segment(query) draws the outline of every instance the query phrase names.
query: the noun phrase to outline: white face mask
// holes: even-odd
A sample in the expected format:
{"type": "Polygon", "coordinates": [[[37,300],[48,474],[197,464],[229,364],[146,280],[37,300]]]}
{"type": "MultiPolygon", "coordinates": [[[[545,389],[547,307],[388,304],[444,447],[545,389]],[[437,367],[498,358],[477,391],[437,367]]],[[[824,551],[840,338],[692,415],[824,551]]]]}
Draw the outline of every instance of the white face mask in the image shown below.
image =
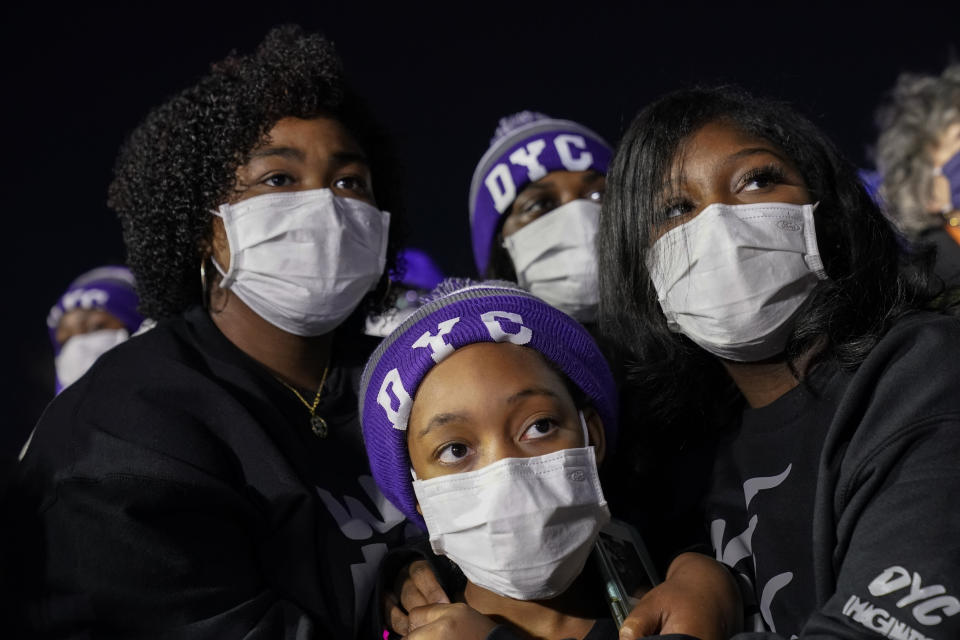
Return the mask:
{"type": "Polygon", "coordinates": [[[564,592],[581,572],[600,530],[610,519],[609,511],[599,483],[594,447],[566,449],[532,458],[506,458],[475,471],[413,481],[413,486],[428,529],[431,544],[435,553],[449,557],[474,584],[504,596],[522,600],[550,599],[564,592]]]}
{"type": "Polygon", "coordinates": [[[656,241],[648,255],[646,264],[670,329],[683,334],[712,354],[731,360],[749,362],[771,357],[783,352],[792,327],[791,321],[818,281],[826,277],[817,246],[813,213],[815,206],[778,203],[761,203],[746,205],[725,205],[717,203],[707,207],[693,219],[669,231],[656,241]]]}
{"type": "Polygon", "coordinates": [[[55,368],[59,392],[76,381],[92,366],[99,356],[115,346],[125,341],[129,336],[128,330],[122,329],[106,329],[72,336],[65,342],[55,360],[55,368]]]}
{"type": "Polygon", "coordinates": [[[598,228],[600,204],[589,200],[577,199],[561,206],[530,223],[503,240],[503,244],[513,261],[519,284],[547,302],[581,322],[591,322],[595,320],[598,302],[597,260],[594,241],[598,228]]]}
{"type": "Polygon", "coordinates": [[[349,316],[368,292],[375,287],[384,269],[390,214],[358,200],[335,196],[329,188],[261,195],[233,204],[223,204],[215,214],[223,219],[231,254],[227,270],[213,262],[223,276],[220,287],[229,289],[257,314],[278,328],[298,336],[315,336],[330,332],[349,316]]]}

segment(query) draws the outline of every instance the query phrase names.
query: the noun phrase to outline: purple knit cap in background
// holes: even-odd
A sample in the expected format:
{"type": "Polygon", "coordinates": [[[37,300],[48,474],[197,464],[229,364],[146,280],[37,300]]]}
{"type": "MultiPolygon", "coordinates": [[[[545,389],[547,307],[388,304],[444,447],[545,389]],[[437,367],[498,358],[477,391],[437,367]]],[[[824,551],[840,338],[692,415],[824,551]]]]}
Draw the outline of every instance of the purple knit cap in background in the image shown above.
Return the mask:
{"type": "Polygon", "coordinates": [[[391,280],[405,286],[418,289],[429,290],[437,286],[444,278],[442,271],[431,255],[424,250],[412,247],[407,247],[397,251],[397,263],[403,265],[402,271],[397,274],[391,273],[391,280]]]}
{"type": "Polygon", "coordinates": [[[82,274],[71,283],[50,310],[47,318],[48,334],[56,356],[62,347],[56,340],[56,331],[63,316],[67,313],[76,309],[98,309],[108,312],[122,322],[131,335],[137,331],[144,319],[137,310],[139,299],[135,289],[135,283],[133,275],[127,267],[110,265],[96,268],[82,274]]]}
{"type": "Polygon", "coordinates": [[[603,421],[608,449],[614,448],[617,430],[617,392],[609,366],[589,333],[572,318],[512,283],[494,282],[444,281],[430,299],[381,342],[366,365],[360,384],[360,412],[364,438],[373,476],[384,495],[413,522],[425,530],[425,523],[416,510],[416,498],[412,487],[411,464],[407,447],[407,424],[413,399],[420,384],[431,368],[459,348],[478,342],[509,342],[534,349],[556,366],[585,394],[603,421]]]}
{"type": "Polygon", "coordinates": [[[492,243],[500,223],[501,216],[506,213],[518,194],[530,183],[539,180],[551,171],[579,171],[594,170],[605,175],[613,153],[610,145],[593,131],[575,122],[550,118],[538,112],[524,111],[501,119],[490,146],[478,164],[473,175],[469,198],[469,209],[473,250],[478,273],[482,275],[486,272],[492,243]]]}

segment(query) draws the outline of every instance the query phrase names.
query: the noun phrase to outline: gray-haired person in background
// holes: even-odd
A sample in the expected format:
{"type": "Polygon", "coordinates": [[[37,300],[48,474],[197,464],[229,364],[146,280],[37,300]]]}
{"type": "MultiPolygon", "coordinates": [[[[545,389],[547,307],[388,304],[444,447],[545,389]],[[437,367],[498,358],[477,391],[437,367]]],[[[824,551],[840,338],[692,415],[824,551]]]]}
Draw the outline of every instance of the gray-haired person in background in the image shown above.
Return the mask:
{"type": "Polygon", "coordinates": [[[946,68],[941,75],[902,74],[892,91],[889,102],[879,109],[877,120],[881,130],[876,147],[877,166],[883,178],[880,193],[890,214],[910,240],[931,243],[937,247],[936,273],[948,284],[960,284],[960,63],[954,63],[946,68]]]}

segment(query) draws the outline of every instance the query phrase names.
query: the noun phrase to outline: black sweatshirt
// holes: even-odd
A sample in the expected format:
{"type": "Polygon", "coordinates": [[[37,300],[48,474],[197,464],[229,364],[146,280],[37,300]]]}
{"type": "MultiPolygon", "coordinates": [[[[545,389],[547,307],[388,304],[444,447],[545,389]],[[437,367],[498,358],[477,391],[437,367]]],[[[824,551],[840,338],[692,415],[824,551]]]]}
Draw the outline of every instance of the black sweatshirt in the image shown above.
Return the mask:
{"type": "Polygon", "coordinates": [[[854,373],[843,372],[830,362],[819,365],[804,382],[766,407],[745,411],[740,427],[720,446],[707,511],[717,558],[734,567],[754,603],[756,629],[787,638],[889,638],[955,640],[960,637],[960,324],[955,318],[916,311],[895,324],[854,373]]]}
{"type": "Polygon", "coordinates": [[[375,626],[371,603],[377,565],[389,548],[401,543],[407,522],[381,495],[369,474],[357,416],[356,386],[371,344],[366,341],[335,345],[332,365],[317,412],[329,424],[329,436],[321,439],[310,430],[308,409],[265,369],[224,338],[203,309],[195,308],[107,352],[84,377],[56,398],[41,418],[12,490],[14,540],[8,547],[18,571],[14,585],[29,633],[55,636],[101,635],[224,638],[372,638],[383,634],[375,626]]]}

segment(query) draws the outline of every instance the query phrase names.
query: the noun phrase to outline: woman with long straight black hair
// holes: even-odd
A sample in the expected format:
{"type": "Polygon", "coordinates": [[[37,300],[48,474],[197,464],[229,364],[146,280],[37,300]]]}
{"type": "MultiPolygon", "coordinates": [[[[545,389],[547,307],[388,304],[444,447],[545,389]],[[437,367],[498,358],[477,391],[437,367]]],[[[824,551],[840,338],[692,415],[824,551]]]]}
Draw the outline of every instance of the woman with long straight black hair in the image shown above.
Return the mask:
{"type": "Polygon", "coordinates": [[[954,390],[960,375],[960,324],[952,317],[923,310],[940,291],[921,256],[903,256],[893,229],[861,186],[853,169],[815,126],[787,106],[730,89],[683,91],[668,95],[641,111],[624,135],[610,168],[598,239],[601,332],[624,354],[629,397],[640,398],[622,419],[626,440],[634,423],[634,445],[687,446],[705,435],[717,440],[704,513],[716,556],[738,574],[755,628],[787,637],[958,637],[960,631],[960,516],[953,499],[960,489],[960,396],[954,390]]]}

